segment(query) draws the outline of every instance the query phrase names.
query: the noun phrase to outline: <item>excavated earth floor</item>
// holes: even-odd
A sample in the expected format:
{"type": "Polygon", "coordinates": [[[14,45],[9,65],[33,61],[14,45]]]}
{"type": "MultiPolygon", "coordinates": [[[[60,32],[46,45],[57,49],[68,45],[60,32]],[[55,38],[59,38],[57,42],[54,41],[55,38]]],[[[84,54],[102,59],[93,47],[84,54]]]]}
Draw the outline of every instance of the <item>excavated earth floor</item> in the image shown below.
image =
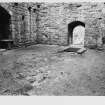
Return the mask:
{"type": "Polygon", "coordinates": [[[104,96],[105,94],[105,51],[100,51],[92,50],[88,49],[83,55],[76,54],[68,52],[58,52],[60,51],[64,48],[63,46],[51,45],[43,45],[39,44],[39,45],[30,46],[26,48],[22,48],[11,50],[6,51],[1,54],[0,57],[0,95],[33,95],[62,96],[66,95],[73,96],[95,96],[99,95],[100,96],[104,96]]]}

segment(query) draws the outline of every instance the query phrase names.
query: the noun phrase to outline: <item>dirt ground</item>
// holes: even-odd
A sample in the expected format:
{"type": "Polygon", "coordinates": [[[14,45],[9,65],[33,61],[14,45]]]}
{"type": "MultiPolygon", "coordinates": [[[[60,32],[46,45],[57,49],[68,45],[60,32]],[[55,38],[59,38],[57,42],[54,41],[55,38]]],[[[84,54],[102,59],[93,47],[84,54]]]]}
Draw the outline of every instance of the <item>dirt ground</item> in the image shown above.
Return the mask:
{"type": "Polygon", "coordinates": [[[57,52],[63,49],[63,47],[62,46],[52,45],[42,45],[38,44],[40,45],[36,45],[25,48],[21,48],[12,50],[5,51],[1,56],[0,54],[0,95],[34,95],[61,96],[65,96],[63,95],[70,96],[104,96],[105,94],[105,51],[97,51],[88,49],[86,53],[82,55],[73,54],[69,52],[65,52],[59,53],[57,52]]]}

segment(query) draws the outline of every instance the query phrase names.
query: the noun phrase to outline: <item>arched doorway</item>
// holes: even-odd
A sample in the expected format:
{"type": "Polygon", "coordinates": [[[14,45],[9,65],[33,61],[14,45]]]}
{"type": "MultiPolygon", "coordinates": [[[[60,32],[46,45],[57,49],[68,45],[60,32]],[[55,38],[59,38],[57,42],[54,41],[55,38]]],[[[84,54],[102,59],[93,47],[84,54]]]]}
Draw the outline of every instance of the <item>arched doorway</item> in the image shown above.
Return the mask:
{"type": "Polygon", "coordinates": [[[0,48],[6,48],[6,46],[7,45],[3,44],[2,40],[9,39],[11,37],[10,24],[11,20],[10,22],[11,18],[11,17],[9,13],[8,14],[8,10],[7,12],[3,7],[0,6],[0,48]]]}
{"type": "Polygon", "coordinates": [[[77,21],[75,21],[71,23],[68,25],[68,42],[70,45],[77,46],[84,46],[84,42],[85,30],[85,24],[83,22],[77,21]]]}

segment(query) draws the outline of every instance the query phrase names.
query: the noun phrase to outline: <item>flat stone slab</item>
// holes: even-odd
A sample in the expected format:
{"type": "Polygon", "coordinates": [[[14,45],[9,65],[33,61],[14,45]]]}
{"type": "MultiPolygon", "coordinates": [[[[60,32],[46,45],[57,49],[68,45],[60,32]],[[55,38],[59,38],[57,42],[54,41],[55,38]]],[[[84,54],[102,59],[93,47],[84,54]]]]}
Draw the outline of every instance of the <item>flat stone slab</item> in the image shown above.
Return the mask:
{"type": "Polygon", "coordinates": [[[74,48],[70,47],[70,48],[64,50],[64,51],[69,52],[76,52],[81,48],[74,48]]]}
{"type": "Polygon", "coordinates": [[[6,49],[0,49],[0,52],[6,51],[6,49]]]}
{"type": "Polygon", "coordinates": [[[83,48],[70,47],[65,49],[61,51],[58,52],[69,52],[73,53],[82,54],[86,52],[87,50],[87,49],[83,47],[83,48]]]}
{"type": "Polygon", "coordinates": [[[77,51],[78,54],[82,54],[86,52],[88,50],[86,48],[82,48],[77,51]]]}

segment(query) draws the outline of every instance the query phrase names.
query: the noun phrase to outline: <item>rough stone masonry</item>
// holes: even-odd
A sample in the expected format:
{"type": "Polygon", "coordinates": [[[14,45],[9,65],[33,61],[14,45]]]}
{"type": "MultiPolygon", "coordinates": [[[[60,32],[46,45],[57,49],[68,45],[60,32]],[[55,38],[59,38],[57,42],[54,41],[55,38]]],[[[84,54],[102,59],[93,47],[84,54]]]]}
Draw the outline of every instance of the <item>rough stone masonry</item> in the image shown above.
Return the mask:
{"type": "Polygon", "coordinates": [[[0,40],[5,39],[12,39],[15,45],[21,44],[20,45],[27,43],[31,43],[38,44],[36,43],[48,44],[67,45],[71,44],[72,42],[71,40],[73,36],[72,35],[74,27],[81,25],[85,27],[85,34],[84,39],[85,46],[94,45],[98,45],[99,47],[102,43],[102,38],[104,38],[105,36],[105,4],[104,2],[98,3],[100,2],[87,2],[63,3],[65,2],[59,3],[42,3],[44,2],[38,3],[40,2],[32,3],[23,3],[25,2],[20,3],[14,2],[10,2],[12,3],[0,3],[0,11],[2,11],[2,15],[0,15],[1,17],[0,24],[3,22],[2,17],[4,15],[6,21],[8,25],[3,25],[4,28],[2,29],[9,33],[3,33],[4,32],[0,31],[0,36],[1,34],[0,40]],[[5,34],[5,37],[1,36],[4,34],[5,34]]]}

